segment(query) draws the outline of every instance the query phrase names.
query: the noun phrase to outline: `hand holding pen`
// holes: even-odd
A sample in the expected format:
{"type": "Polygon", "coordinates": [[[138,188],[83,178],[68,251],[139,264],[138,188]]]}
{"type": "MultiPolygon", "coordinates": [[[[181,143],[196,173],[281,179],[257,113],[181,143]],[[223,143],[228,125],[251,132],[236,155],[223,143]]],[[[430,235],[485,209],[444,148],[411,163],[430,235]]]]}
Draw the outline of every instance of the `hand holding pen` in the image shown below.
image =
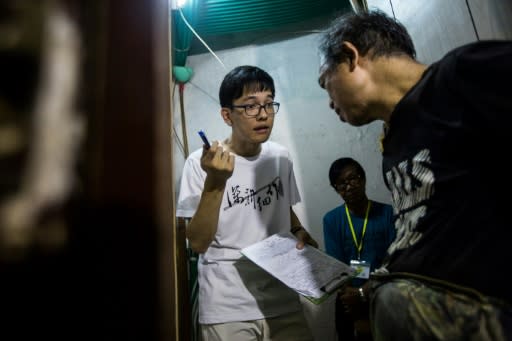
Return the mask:
{"type": "Polygon", "coordinates": [[[201,167],[207,174],[207,178],[205,184],[205,189],[224,187],[227,180],[232,175],[234,168],[234,155],[225,149],[218,141],[214,141],[211,145],[203,131],[199,131],[198,133],[204,143],[203,148],[203,153],[201,159],[201,167]]]}
{"type": "Polygon", "coordinates": [[[204,144],[204,148],[206,149],[210,149],[211,146],[205,134],[202,130],[199,130],[198,133],[204,144]]]}

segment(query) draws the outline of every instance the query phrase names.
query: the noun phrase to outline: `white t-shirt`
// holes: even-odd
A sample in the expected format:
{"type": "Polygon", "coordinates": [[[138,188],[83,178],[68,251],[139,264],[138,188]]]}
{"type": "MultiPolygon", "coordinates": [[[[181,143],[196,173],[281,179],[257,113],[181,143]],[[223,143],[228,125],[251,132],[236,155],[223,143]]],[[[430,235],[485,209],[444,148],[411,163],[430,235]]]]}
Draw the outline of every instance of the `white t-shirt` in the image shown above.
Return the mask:
{"type": "MultiPolygon", "coordinates": [[[[199,294],[199,323],[206,324],[253,320],[276,316],[300,310],[301,306],[296,293],[258,267],[241,255],[240,250],[273,234],[290,230],[290,207],[300,201],[300,197],[293,172],[293,165],[288,152],[284,147],[274,142],[267,142],[262,145],[262,151],[258,156],[247,158],[235,155],[235,165],[233,175],[228,179],[220,210],[218,229],[214,239],[207,251],[199,256],[198,268],[199,294]]],[[[182,217],[192,217],[197,209],[206,176],[200,165],[201,149],[192,153],[186,160],[183,171],[176,215],[182,217]]]]}

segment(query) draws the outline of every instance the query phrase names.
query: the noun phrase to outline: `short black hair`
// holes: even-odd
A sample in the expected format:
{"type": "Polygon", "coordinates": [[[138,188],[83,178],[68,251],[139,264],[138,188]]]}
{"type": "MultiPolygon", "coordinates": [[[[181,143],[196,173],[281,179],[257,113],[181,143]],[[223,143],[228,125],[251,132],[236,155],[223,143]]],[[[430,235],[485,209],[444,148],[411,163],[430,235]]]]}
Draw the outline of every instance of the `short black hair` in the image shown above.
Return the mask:
{"type": "Polygon", "coordinates": [[[253,92],[264,91],[268,90],[272,92],[272,97],[275,97],[275,91],[274,82],[271,76],[263,70],[255,66],[243,65],[245,66],[239,66],[230,71],[224,78],[221,84],[219,92],[219,98],[221,107],[231,107],[234,100],[241,97],[246,91],[253,92]]]}
{"type": "Polygon", "coordinates": [[[352,158],[348,157],[344,157],[336,160],[331,164],[329,171],[329,178],[331,186],[336,190],[336,181],[343,170],[348,166],[353,165],[358,173],[362,178],[362,179],[366,179],[365,171],[361,165],[357,161],[352,158]]]}
{"type": "Polygon", "coordinates": [[[347,41],[353,44],[363,56],[375,57],[397,55],[406,55],[414,59],[416,58],[416,53],[412,39],[404,26],[395,19],[390,17],[380,10],[371,10],[373,11],[353,13],[355,12],[346,13],[333,20],[328,29],[322,34],[319,47],[319,51],[324,58],[324,64],[328,67],[333,67],[344,61],[348,58],[343,49],[343,42],[347,41]]]}

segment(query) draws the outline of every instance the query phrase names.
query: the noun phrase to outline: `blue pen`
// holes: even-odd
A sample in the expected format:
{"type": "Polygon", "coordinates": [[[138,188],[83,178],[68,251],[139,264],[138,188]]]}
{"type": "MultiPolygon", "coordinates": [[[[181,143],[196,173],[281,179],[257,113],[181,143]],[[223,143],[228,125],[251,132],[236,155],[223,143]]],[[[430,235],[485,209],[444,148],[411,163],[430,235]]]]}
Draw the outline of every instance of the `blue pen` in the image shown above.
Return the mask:
{"type": "Polygon", "coordinates": [[[204,143],[206,147],[206,149],[209,149],[211,146],[205,134],[201,129],[199,132],[198,130],[198,133],[204,143]]]}

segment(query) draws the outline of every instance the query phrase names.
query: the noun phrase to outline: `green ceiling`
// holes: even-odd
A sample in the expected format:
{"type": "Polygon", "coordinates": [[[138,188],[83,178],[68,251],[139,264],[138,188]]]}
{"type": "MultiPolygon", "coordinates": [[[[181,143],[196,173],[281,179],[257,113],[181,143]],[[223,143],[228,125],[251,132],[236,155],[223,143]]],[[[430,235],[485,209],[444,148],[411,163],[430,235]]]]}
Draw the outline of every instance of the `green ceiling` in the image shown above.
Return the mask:
{"type": "MultiPolygon", "coordinates": [[[[301,30],[310,30],[323,28],[337,13],[351,10],[350,0],[190,0],[182,10],[185,17],[203,40],[214,50],[231,48],[256,42],[262,43],[265,38],[273,35],[286,39],[283,33],[301,30]]],[[[203,44],[190,31],[185,25],[177,10],[173,10],[173,41],[175,65],[184,65],[187,56],[192,54],[203,53],[207,51],[203,44]]]]}
{"type": "Polygon", "coordinates": [[[313,17],[322,16],[337,10],[344,9],[349,5],[348,1],[318,0],[204,0],[199,3],[196,31],[201,34],[205,35],[212,35],[235,32],[244,32],[279,26],[308,20],[313,17]]]}

